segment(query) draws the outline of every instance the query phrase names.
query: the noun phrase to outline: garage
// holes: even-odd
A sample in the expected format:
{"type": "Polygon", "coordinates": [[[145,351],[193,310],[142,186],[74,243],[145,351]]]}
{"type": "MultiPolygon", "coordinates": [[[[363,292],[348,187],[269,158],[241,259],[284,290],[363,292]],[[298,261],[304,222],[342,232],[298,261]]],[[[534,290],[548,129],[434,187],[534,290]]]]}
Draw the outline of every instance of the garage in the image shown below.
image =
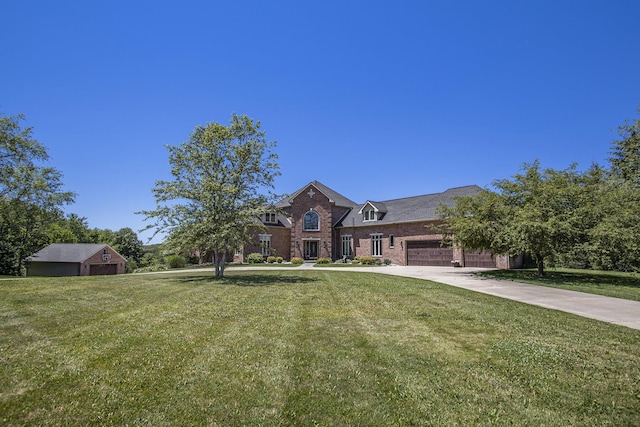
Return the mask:
{"type": "Polygon", "coordinates": [[[89,275],[93,276],[96,275],[113,275],[117,274],[117,264],[90,264],[90,270],[89,275]]]}
{"type": "Polygon", "coordinates": [[[407,265],[412,266],[451,266],[453,259],[453,250],[450,245],[441,246],[441,241],[407,241],[407,265]]]}
{"type": "Polygon", "coordinates": [[[55,243],[44,248],[26,259],[27,276],[50,276],[57,277],[72,276],[105,275],[124,274],[126,259],[107,244],[73,244],[55,243]]]}
{"type": "Polygon", "coordinates": [[[465,251],[464,256],[464,267],[496,268],[496,261],[494,256],[490,252],[486,251],[465,251]]]}

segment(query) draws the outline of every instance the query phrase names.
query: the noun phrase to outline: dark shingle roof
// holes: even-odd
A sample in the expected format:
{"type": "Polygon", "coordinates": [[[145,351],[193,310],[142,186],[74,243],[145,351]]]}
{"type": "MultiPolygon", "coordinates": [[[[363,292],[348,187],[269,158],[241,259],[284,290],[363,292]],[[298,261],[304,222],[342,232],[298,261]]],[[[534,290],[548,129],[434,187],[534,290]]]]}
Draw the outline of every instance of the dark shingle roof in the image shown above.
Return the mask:
{"type": "Polygon", "coordinates": [[[437,208],[442,204],[449,206],[453,206],[456,197],[471,196],[478,194],[481,190],[480,186],[474,185],[452,188],[440,193],[430,194],[391,200],[380,202],[366,202],[377,207],[384,207],[385,214],[380,220],[363,222],[363,216],[359,211],[363,204],[356,209],[352,209],[339,225],[344,227],[381,225],[395,223],[411,222],[437,219],[437,208]]]}
{"type": "Polygon", "coordinates": [[[84,261],[93,255],[109,246],[105,244],[51,244],[33,255],[27,258],[27,261],[34,262],[57,262],[80,263],[84,261]]]}

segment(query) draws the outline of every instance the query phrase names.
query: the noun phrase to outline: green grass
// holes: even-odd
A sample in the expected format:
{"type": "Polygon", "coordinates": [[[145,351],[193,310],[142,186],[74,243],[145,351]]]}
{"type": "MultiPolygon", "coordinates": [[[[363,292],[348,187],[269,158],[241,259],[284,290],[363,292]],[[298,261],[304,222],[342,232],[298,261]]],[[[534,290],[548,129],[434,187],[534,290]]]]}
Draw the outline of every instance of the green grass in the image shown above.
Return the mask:
{"type": "Polygon", "coordinates": [[[484,277],[501,280],[507,280],[565,289],[632,300],[640,301],[640,274],[636,273],[614,272],[589,270],[559,269],[547,269],[544,277],[538,278],[535,269],[524,269],[522,270],[494,270],[483,272],[478,274],[484,277]]]}
{"type": "Polygon", "coordinates": [[[420,280],[348,271],[228,271],[222,281],[205,272],[87,278],[41,278],[0,282],[0,426],[132,425],[165,426],[380,425],[640,425],[640,331],[420,280]]]}

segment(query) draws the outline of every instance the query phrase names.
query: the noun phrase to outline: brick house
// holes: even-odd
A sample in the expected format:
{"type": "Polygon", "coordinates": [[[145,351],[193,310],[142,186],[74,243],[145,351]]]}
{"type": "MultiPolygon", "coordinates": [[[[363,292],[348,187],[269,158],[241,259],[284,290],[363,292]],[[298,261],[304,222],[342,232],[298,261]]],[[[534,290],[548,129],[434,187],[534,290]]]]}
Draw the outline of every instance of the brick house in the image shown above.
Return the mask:
{"type": "Polygon", "coordinates": [[[261,219],[267,229],[256,236],[255,244],[245,246],[233,260],[240,263],[248,253],[259,252],[265,256],[272,255],[282,256],[286,260],[296,257],[312,260],[322,257],[338,260],[358,256],[370,256],[402,265],[449,266],[456,264],[469,267],[513,268],[513,263],[506,257],[495,257],[487,252],[473,252],[443,245],[441,236],[433,228],[441,222],[436,215],[439,204],[452,205],[457,197],[477,194],[481,189],[475,185],[448,189],[440,193],[382,201],[369,200],[364,203],[356,203],[317,181],[313,181],[276,204],[277,212],[266,213],[261,219]]]}
{"type": "Polygon", "coordinates": [[[51,244],[26,259],[27,271],[27,276],[77,276],[125,274],[125,265],[126,259],[108,245],[104,244],[51,244]]]}

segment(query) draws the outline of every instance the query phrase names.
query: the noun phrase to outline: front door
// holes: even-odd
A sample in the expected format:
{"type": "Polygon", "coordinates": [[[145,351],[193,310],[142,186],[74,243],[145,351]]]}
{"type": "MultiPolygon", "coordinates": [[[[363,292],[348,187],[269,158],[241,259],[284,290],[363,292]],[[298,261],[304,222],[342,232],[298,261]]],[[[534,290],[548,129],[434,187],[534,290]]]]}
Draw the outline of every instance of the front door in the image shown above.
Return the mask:
{"type": "Polygon", "coordinates": [[[304,241],[304,249],[305,259],[317,259],[318,257],[318,241],[312,240],[308,240],[304,241]]]}

